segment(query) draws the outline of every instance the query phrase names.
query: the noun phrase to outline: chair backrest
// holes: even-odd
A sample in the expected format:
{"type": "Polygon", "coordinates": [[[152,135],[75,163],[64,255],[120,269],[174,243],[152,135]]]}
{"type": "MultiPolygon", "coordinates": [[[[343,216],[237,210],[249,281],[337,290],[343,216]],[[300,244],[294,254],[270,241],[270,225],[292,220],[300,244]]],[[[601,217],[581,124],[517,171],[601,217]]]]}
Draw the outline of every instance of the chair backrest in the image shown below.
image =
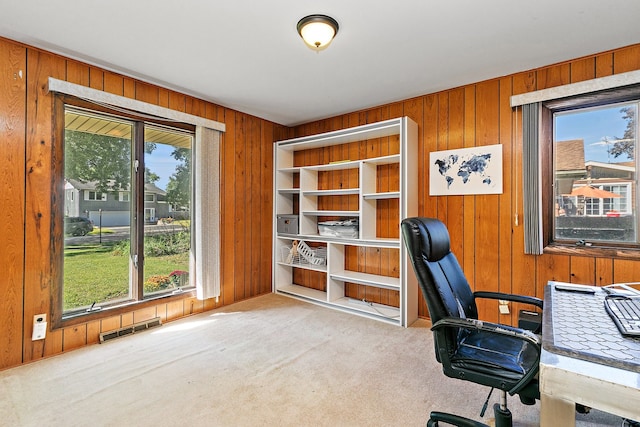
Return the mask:
{"type": "Polygon", "coordinates": [[[468,282],[455,256],[450,250],[450,240],[448,231],[445,225],[438,219],[413,217],[402,220],[401,226],[404,239],[420,287],[427,304],[430,318],[433,324],[444,317],[478,318],[478,313],[473,294],[468,282]]]}

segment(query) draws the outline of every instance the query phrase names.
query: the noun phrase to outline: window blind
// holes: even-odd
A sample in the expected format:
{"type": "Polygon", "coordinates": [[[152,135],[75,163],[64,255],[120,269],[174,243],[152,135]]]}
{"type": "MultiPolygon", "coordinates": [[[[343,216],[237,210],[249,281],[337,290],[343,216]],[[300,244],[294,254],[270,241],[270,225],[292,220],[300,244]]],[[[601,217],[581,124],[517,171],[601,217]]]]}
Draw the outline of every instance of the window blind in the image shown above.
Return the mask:
{"type": "Polygon", "coordinates": [[[543,249],[541,208],[540,149],[539,143],[540,103],[523,104],[522,111],[523,137],[523,196],[525,253],[537,255],[542,254],[543,249]]]}

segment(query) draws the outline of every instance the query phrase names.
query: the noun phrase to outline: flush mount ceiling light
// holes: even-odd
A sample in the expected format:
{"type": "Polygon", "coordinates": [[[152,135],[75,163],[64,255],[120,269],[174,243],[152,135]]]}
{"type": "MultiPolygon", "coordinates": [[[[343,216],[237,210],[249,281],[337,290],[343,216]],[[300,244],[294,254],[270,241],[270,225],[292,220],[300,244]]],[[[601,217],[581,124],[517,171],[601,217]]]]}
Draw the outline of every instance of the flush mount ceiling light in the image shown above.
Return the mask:
{"type": "Polygon", "coordinates": [[[315,14],[304,17],[297,23],[297,31],[308,46],[314,50],[319,51],[325,49],[331,42],[337,33],[339,28],[338,22],[334,19],[325,15],[315,14]]]}

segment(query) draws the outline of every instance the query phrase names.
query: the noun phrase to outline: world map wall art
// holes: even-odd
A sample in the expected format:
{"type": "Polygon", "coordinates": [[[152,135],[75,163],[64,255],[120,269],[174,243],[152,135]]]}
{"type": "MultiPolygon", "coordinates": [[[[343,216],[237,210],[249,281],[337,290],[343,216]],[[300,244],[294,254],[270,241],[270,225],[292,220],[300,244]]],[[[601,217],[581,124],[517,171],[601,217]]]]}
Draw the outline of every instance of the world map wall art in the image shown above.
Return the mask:
{"type": "Polygon", "coordinates": [[[433,196],[444,195],[502,194],[503,186],[502,144],[495,145],[431,152],[429,172],[430,176],[429,194],[433,196]]]}

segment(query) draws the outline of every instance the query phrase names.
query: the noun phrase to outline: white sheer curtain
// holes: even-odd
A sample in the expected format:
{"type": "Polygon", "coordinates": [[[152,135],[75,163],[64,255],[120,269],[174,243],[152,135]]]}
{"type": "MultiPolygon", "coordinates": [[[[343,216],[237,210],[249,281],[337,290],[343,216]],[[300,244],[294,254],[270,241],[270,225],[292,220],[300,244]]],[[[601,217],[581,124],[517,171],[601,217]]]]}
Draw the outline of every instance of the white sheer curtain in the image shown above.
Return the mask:
{"type": "Polygon", "coordinates": [[[194,211],[192,215],[192,241],[190,257],[190,282],[196,287],[197,299],[202,300],[220,296],[220,231],[219,158],[220,132],[201,126],[197,126],[193,154],[193,179],[192,204],[194,211]]]}

